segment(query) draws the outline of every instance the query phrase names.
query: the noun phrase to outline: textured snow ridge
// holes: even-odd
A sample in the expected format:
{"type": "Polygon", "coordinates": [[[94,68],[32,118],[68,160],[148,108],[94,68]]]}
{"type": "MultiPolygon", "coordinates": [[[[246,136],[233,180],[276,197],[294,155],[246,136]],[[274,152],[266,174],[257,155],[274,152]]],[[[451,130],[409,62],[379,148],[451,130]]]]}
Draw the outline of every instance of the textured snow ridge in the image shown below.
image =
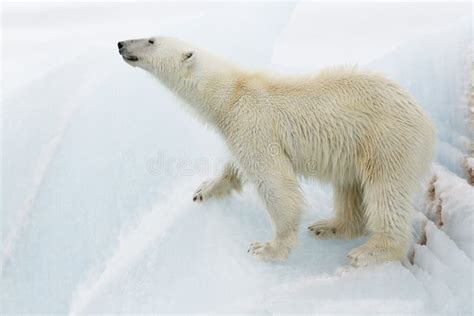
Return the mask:
{"type": "Polygon", "coordinates": [[[448,235],[456,244],[471,260],[474,258],[473,245],[473,234],[472,230],[474,222],[474,187],[470,186],[465,179],[459,177],[439,165],[434,168],[434,174],[430,183],[427,195],[427,203],[424,212],[427,218],[448,235]]]}
{"type": "MultiPolygon", "coordinates": [[[[25,225],[27,224],[30,211],[34,204],[40,191],[50,166],[58,152],[64,137],[76,113],[80,107],[82,100],[97,88],[98,83],[104,80],[105,74],[96,74],[95,70],[89,65],[85,67],[81,64],[83,70],[79,73],[84,76],[93,78],[92,80],[82,81],[71,94],[66,94],[61,102],[62,111],[58,120],[57,126],[51,126],[51,135],[49,140],[42,144],[38,151],[38,155],[33,157],[36,161],[26,192],[22,205],[15,211],[13,223],[9,227],[10,229],[2,240],[0,259],[0,276],[2,275],[5,265],[11,260],[16,244],[25,225]]],[[[17,97],[9,99],[5,103],[5,114],[10,120],[21,114],[19,110],[13,108],[22,102],[21,97],[17,97]]],[[[8,136],[20,132],[16,129],[14,123],[12,129],[6,129],[8,136]]],[[[12,154],[12,152],[8,152],[8,159],[12,154]]],[[[17,126],[17,128],[22,128],[22,126],[17,126]]],[[[73,64],[77,65],[77,62],[73,64]]]]}
{"type": "MultiPolygon", "coordinates": [[[[463,170],[464,168],[464,173],[467,179],[469,184],[474,185],[474,157],[472,157],[466,156],[462,163],[463,170]]],[[[472,142],[471,146],[473,147],[473,152],[474,150],[474,142],[472,142]]],[[[473,108],[473,115],[472,113],[473,119],[474,117],[474,106],[473,108]]],[[[472,128],[474,134],[474,125],[472,128]]],[[[474,119],[473,120],[474,123],[474,119]]]]}
{"type": "Polygon", "coordinates": [[[174,191],[174,194],[169,194],[167,198],[154,206],[150,212],[146,213],[135,227],[120,237],[118,247],[113,255],[105,264],[103,272],[80,285],[71,307],[71,314],[81,313],[87,305],[106,288],[109,283],[125,272],[145,255],[147,248],[151,247],[151,242],[156,247],[166,233],[169,228],[185,211],[189,211],[189,207],[185,208],[187,203],[178,195],[179,191],[174,191]],[[163,210],[166,212],[159,212],[163,210]]]}
{"type": "Polygon", "coordinates": [[[422,208],[424,214],[418,214],[415,227],[418,243],[414,245],[411,270],[417,279],[422,283],[430,297],[432,304],[428,307],[435,312],[452,313],[456,312],[467,313],[472,312],[472,287],[473,263],[472,259],[473,253],[472,243],[473,237],[474,187],[470,186],[465,179],[460,178],[451,172],[440,166],[435,166],[432,179],[426,193],[426,203],[422,208]]]}

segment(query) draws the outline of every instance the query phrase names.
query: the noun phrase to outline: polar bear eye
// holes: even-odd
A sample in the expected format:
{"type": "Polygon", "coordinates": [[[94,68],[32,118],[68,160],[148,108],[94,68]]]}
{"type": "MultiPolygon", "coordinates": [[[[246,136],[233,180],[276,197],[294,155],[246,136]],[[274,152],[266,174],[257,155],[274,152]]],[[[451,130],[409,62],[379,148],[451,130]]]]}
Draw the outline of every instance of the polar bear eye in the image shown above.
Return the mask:
{"type": "Polygon", "coordinates": [[[194,53],[192,52],[187,52],[183,54],[183,60],[187,60],[191,58],[191,56],[192,58],[194,53]]]}
{"type": "Polygon", "coordinates": [[[151,38],[148,42],[148,43],[153,44],[154,44],[154,40],[151,40],[151,38]]]}

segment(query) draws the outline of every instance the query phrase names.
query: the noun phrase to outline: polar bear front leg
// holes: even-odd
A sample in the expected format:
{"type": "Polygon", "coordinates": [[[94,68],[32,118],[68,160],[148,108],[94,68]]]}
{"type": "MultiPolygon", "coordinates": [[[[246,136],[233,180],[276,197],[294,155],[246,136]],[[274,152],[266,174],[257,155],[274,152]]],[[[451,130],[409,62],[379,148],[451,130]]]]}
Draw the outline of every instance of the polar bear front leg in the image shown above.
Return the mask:
{"type": "Polygon", "coordinates": [[[303,199],[296,176],[293,171],[292,167],[286,160],[286,156],[274,166],[268,168],[263,164],[256,173],[254,181],[258,190],[259,194],[265,203],[268,212],[273,222],[274,234],[273,240],[266,242],[255,242],[251,244],[248,252],[260,259],[267,261],[283,261],[287,259],[291,249],[297,243],[297,230],[301,211],[303,204],[303,199]]]}
{"type": "Polygon", "coordinates": [[[233,190],[240,191],[242,186],[242,182],[240,172],[233,162],[228,162],[224,167],[221,173],[217,178],[203,182],[197,189],[193,195],[193,201],[198,202],[203,202],[207,200],[212,197],[221,198],[231,193],[233,190]]]}

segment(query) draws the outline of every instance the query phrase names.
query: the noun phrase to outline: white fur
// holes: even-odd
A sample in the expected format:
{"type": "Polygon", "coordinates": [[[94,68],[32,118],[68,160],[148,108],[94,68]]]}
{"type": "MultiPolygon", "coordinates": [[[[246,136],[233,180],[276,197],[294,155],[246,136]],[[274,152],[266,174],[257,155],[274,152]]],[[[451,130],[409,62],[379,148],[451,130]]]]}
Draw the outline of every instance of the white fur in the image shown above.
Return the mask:
{"type": "Polygon", "coordinates": [[[319,221],[308,228],[319,238],[351,238],[368,233],[372,235],[367,243],[351,251],[348,256],[352,264],[358,266],[390,260],[404,260],[411,236],[412,198],[420,178],[428,169],[434,151],[435,133],[434,126],[413,99],[396,84],[380,75],[355,69],[333,68],[312,76],[280,76],[267,73],[247,71],[209,53],[173,38],[157,37],[151,45],[147,39],[126,41],[121,53],[136,56],[139,60],[128,62],[150,72],[191,106],[201,118],[222,134],[234,158],[228,163],[219,177],[202,185],[194,195],[196,201],[222,196],[240,188],[242,175],[255,185],[274,223],[275,235],[272,241],[264,243],[256,242],[251,245],[249,252],[265,260],[285,260],[291,247],[295,245],[297,228],[304,200],[296,177],[301,176],[332,182],[335,188],[334,192],[335,217],[330,220],[319,221]]]}

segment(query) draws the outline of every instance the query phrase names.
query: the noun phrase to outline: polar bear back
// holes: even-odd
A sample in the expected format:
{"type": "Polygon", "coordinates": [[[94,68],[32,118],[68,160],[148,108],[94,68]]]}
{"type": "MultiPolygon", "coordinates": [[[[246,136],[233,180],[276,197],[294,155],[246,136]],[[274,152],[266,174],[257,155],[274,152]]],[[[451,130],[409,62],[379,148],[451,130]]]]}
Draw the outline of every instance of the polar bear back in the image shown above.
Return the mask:
{"type": "Polygon", "coordinates": [[[261,74],[247,75],[241,79],[240,96],[236,105],[228,112],[228,134],[235,140],[256,137],[255,146],[269,146],[267,152],[273,150],[277,147],[287,155],[295,169],[300,175],[334,181],[345,178],[351,178],[363,181],[374,179],[381,181],[388,181],[401,173],[407,174],[406,177],[415,179],[425,172],[433,155],[435,133],[433,124],[411,96],[396,84],[380,75],[351,68],[335,68],[324,71],[317,76],[273,77],[261,74]],[[241,138],[238,133],[245,133],[241,138]]]}

